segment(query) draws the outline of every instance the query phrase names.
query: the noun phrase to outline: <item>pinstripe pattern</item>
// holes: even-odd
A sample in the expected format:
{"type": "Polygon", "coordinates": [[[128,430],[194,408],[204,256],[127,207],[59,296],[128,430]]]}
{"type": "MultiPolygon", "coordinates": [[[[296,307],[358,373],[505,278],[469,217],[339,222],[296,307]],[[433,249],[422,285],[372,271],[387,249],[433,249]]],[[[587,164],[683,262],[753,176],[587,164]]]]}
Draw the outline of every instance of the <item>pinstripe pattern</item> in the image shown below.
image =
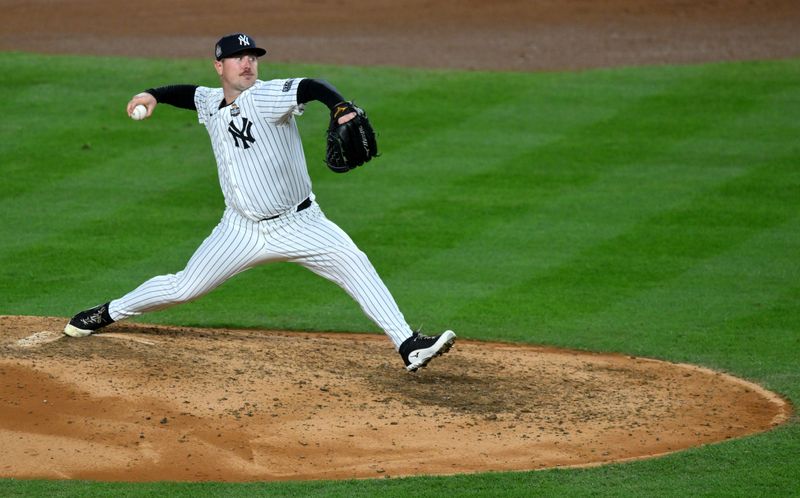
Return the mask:
{"type": "Polygon", "coordinates": [[[260,264],[282,261],[298,263],[317,274],[338,284],[359,304],[366,315],[389,336],[396,348],[412,333],[396,303],[365,254],[360,250],[343,230],[326,218],[317,204],[313,203],[311,207],[303,211],[288,213],[274,220],[254,222],[243,217],[233,209],[227,209],[221,221],[190,259],[185,269],[177,273],[154,277],[120,299],[111,302],[109,307],[113,319],[120,320],[193,300],[203,296],[234,275],[260,264]]]}
{"type": "Polygon", "coordinates": [[[223,98],[222,89],[198,87],[195,96],[198,118],[207,128],[218,167],[219,180],[227,206],[235,209],[248,218],[255,221],[282,213],[303,201],[311,192],[311,182],[296,121],[291,116],[302,114],[303,110],[296,102],[297,85],[301,79],[286,80],[258,81],[251,87],[240,94],[232,104],[219,109],[219,104],[223,98]],[[240,130],[245,127],[245,119],[254,124],[250,129],[255,141],[246,148],[238,145],[229,131],[230,126],[240,130]]]}
{"type": "Polygon", "coordinates": [[[295,103],[299,79],[287,80],[259,81],[239,95],[233,103],[220,109],[223,90],[198,86],[194,97],[199,120],[208,130],[217,163],[220,185],[225,199],[226,209],[221,221],[195,252],[184,269],[176,273],[153,277],[126,295],[109,303],[111,319],[120,320],[197,299],[239,273],[260,264],[279,261],[294,262],[339,285],[359,304],[366,315],[387,334],[397,348],[413,334],[391,295],[367,257],[339,227],[325,217],[316,202],[299,213],[295,208],[307,198],[314,199],[301,141],[294,116],[302,114],[303,108],[295,103]],[[262,220],[277,215],[281,216],[271,220],[262,220]]]}

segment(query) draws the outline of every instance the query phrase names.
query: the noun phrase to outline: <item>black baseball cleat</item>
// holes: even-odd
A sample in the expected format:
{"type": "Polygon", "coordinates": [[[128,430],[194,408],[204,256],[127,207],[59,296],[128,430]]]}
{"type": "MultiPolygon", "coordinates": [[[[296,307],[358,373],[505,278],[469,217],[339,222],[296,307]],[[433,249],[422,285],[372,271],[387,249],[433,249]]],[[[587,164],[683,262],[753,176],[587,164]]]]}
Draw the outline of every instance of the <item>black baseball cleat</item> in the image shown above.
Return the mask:
{"type": "Polygon", "coordinates": [[[399,352],[405,364],[408,371],[415,372],[417,369],[425,367],[430,360],[435,357],[446,353],[454,344],[456,337],[455,332],[448,330],[438,336],[430,337],[414,332],[412,336],[404,341],[400,347],[399,352]]]}
{"type": "Polygon", "coordinates": [[[66,326],[63,333],[72,337],[85,337],[91,334],[95,331],[110,324],[114,323],[110,316],[108,311],[109,303],[106,303],[81,312],[75,315],[66,326]]]}

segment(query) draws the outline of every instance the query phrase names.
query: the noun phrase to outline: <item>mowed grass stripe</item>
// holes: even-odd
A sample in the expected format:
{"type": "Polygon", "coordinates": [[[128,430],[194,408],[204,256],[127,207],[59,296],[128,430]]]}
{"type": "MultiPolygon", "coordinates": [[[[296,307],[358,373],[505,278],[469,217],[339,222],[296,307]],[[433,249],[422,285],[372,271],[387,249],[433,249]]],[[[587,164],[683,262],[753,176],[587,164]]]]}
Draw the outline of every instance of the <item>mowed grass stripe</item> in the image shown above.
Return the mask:
{"type": "MultiPolygon", "coordinates": [[[[608,177],[612,180],[595,185],[588,189],[577,186],[575,190],[564,196],[563,201],[554,203],[554,210],[544,206],[540,208],[543,212],[542,217],[550,223],[563,217],[575,227],[575,247],[561,247],[544,256],[549,257],[556,253],[556,260],[563,260],[564,250],[574,253],[592,242],[596,236],[600,242],[605,234],[599,233],[605,226],[613,230],[610,224],[617,223],[635,225],[637,220],[649,223],[654,210],[669,208],[683,199],[678,195],[693,197],[696,188],[700,191],[726,178],[744,171],[745,165],[759,157],[745,157],[737,164],[730,164],[725,161],[714,164],[708,161],[700,149],[688,155],[684,150],[680,155],[686,164],[667,165],[668,169],[657,161],[669,161],[675,147],[659,153],[664,156],[648,166],[647,161],[654,161],[652,157],[645,155],[637,155],[643,162],[625,170],[623,175],[608,177]],[[638,169],[641,177],[625,177],[638,169]]],[[[580,258],[574,262],[575,268],[565,272],[573,277],[562,285],[557,283],[563,275],[552,273],[552,279],[539,280],[539,276],[530,277],[536,284],[513,287],[518,280],[529,276],[523,262],[516,273],[493,278],[489,272],[486,290],[500,288],[511,283],[512,289],[508,292],[500,291],[501,297],[488,304],[485,310],[489,316],[498,316],[491,310],[504,304],[510,309],[532,309],[541,293],[552,294],[556,291],[570,290],[572,285],[580,285],[580,278],[602,281],[607,277],[613,281],[613,273],[596,275],[589,275],[609,255],[618,254],[617,244],[601,246],[598,250],[586,252],[592,256],[580,258]]],[[[539,245],[549,246],[554,235],[559,240],[559,233],[542,233],[541,228],[533,224],[534,219],[523,219],[516,224],[518,232],[511,228],[506,232],[518,236],[528,226],[530,231],[536,234],[539,245]]],[[[519,240],[504,241],[491,231],[491,237],[495,242],[497,260],[503,260],[509,248],[519,247],[519,240]]],[[[729,115],[746,115],[759,110],[756,99],[750,99],[744,107],[731,108],[729,115]]],[[[706,116],[707,131],[715,135],[720,128],[714,126],[718,120],[723,121],[727,116],[706,116]]],[[[687,140],[694,141],[697,133],[702,136],[701,130],[696,126],[687,129],[687,140]]],[[[605,170],[617,162],[612,158],[608,161],[598,161],[595,167],[599,170],[605,170]]],[[[535,246],[529,253],[531,257],[527,259],[535,270],[538,250],[535,246]]],[[[516,264],[526,259],[516,252],[506,259],[516,264]]],[[[618,244],[623,250],[632,243],[623,237],[618,244]]],[[[544,299],[540,306],[553,305],[558,310],[561,306],[544,299]]],[[[480,254],[492,254],[488,242],[480,254]]],[[[629,154],[625,149],[620,149],[620,161],[629,154]]],[[[533,313],[540,319],[547,314],[545,310],[533,313]]],[[[479,303],[467,302],[461,312],[479,303]]],[[[621,271],[625,270],[625,258],[620,256],[621,271]]],[[[762,93],[760,98],[769,103],[769,94],[762,93]]],[[[758,150],[750,156],[759,156],[762,151],[758,150]]],[[[514,226],[514,221],[507,221],[510,226],[514,226]]],[[[453,261],[449,254],[445,259],[453,261]]],[[[647,108],[642,108],[643,113],[648,112],[647,108]]],[[[572,313],[564,308],[563,313],[572,313]]],[[[697,220],[702,226],[702,218],[697,220]]],[[[779,85],[778,92],[783,90],[779,85]]],[[[735,200],[735,192],[731,199],[735,200]]],[[[583,171],[589,168],[579,168],[583,171]]]]}
{"type": "Polygon", "coordinates": [[[648,216],[685,201],[695,195],[698,189],[714,187],[725,175],[734,176],[736,170],[710,173],[699,170],[687,172],[683,166],[665,165],[648,173],[637,165],[618,170],[584,187],[577,188],[553,198],[543,196],[539,207],[508,209],[503,218],[466,243],[421,262],[408,284],[431,296],[440,295],[439,301],[447,301],[456,288],[460,304],[439,311],[445,313],[444,319],[460,323],[467,312],[474,316],[465,333],[481,336],[494,319],[498,317],[530,325],[519,329],[494,323],[488,332],[521,339],[530,339],[536,336],[529,326],[540,325],[540,317],[548,315],[549,299],[541,300],[540,295],[564,290],[560,287],[543,287],[533,292],[527,292],[530,282],[574,265],[583,252],[625,233],[648,216]],[[665,190],[662,186],[676,175],[681,173],[688,182],[665,190]],[[502,309],[513,310],[512,316],[499,313],[502,309]],[[525,314],[536,321],[520,317],[517,313],[525,314]],[[484,312],[476,314],[475,307],[484,312]]]}
{"type": "Polygon", "coordinates": [[[214,183],[216,175],[213,164],[206,160],[204,167],[195,153],[183,154],[175,150],[174,143],[163,139],[165,135],[178,142],[188,138],[180,127],[172,134],[165,134],[162,129],[145,130],[142,124],[127,120],[118,125],[120,118],[108,119],[109,127],[118,128],[116,132],[103,130],[101,126],[93,127],[84,135],[56,127],[55,134],[64,136],[52,141],[45,121],[55,116],[43,116],[38,129],[44,129],[43,133],[25,137],[15,144],[17,150],[4,156],[4,171],[8,167],[0,208],[5,214],[2,230],[7,247],[24,252],[27,247],[45,243],[62,232],[77,235],[98,233],[98,222],[135,210],[139,203],[151,204],[160,196],[166,197],[171,189],[182,188],[187,184],[198,180],[214,183]],[[60,151],[69,158],[61,160],[57,154],[49,155],[48,150],[60,151]],[[125,136],[124,141],[114,134],[125,136]]]}
{"type": "MultiPolygon", "coordinates": [[[[784,223],[797,213],[797,201],[791,197],[796,193],[796,184],[786,182],[790,167],[766,166],[757,168],[712,190],[698,193],[697,199],[687,206],[665,211],[641,220],[633,227],[618,236],[581,251],[567,263],[551,271],[533,275],[522,283],[502,290],[481,305],[491,307],[506,306],[510,309],[529,309],[529,329],[535,327],[535,336],[540,339],[559,341],[567,330],[567,337],[581,337],[581,342],[592,343],[593,332],[604,332],[614,324],[599,319],[599,315],[620,300],[629,299],[639,293],[668,283],[672,279],[718,255],[729,251],[760,232],[784,223]]],[[[657,308],[668,314],[670,309],[657,308]]],[[[516,332],[510,338],[521,338],[516,332]]]]}
{"type": "Polygon", "coordinates": [[[799,394],[800,372],[797,331],[800,327],[800,267],[797,263],[800,241],[786,234],[800,233],[800,216],[795,215],[786,221],[757,232],[719,254],[707,258],[672,279],[646,290],[642,290],[595,313],[560,322],[557,329],[542,331],[548,341],[557,341],[557,335],[577,338],[594,349],[620,351],[636,354],[654,354],[675,360],[701,364],[738,373],[751,378],[765,379],[768,385],[794,397],[799,394]]]}
{"type": "MultiPolygon", "coordinates": [[[[622,138],[627,139],[629,130],[625,128],[625,123],[635,123],[635,117],[648,107],[648,102],[635,106],[628,112],[620,111],[614,119],[600,122],[566,136],[559,142],[528,148],[526,156],[512,158],[487,171],[455,179],[457,184],[451,187],[449,192],[461,192],[474,203],[485,203],[489,209],[497,206],[497,213],[510,208],[512,214],[525,214],[525,208],[547,208],[548,201],[563,195],[581,195],[579,188],[601,181],[604,174],[615,175],[614,168],[624,168],[627,163],[637,163],[635,167],[628,168],[626,174],[635,174],[638,170],[640,177],[634,181],[646,180],[653,175],[660,175],[665,167],[673,169],[667,174],[675,176],[683,173],[696,175],[693,167],[685,167],[686,171],[680,171],[681,164],[669,165],[669,156],[654,145],[643,145],[647,138],[624,148],[615,146],[612,141],[622,138]],[[595,157],[594,153],[607,154],[614,146],[618,149],[602,160],[595,157]],[[637,162],[646,160],[656,163],[651,166],[637,162]],[[635,155],[631,153],[633,149],[642,151],[635,155]],[[577,148],[574,143],[583,144],[577,148]]],[[[613,189],[608,194],[627,195],[637,195],[637,191],[629,188],[621,178],[607,184],[601,190],[613,189]]],[[[600,203],[597,208],[603,209],[611,199],[600,203]]],[[[700,174],[713,177],[718,171],[700,174]]],[[[503,218],[496,221],[507,224],[508,219],[503,218]]],[[[660,178],[656,181],[662,182],[668,178],[660,178]]],[[[687,129],[687,135],[693,131],[687,129]]]]}
{"type": "MultiPolygon", "coordinates": [[[[609,117],[619,113],[619,109],[609,104],[601,105],[596,94],[591,97],[585,113],[570,113],[564,121],[549,102],[558,85],[552,84],[541,88],[537,85],[511,92],[514,100],[505,99],[490,107],[480,108],[480,104],[489,100],[480,95],[467,93],[457,107],[468,106],[474,101],[478,110],[460,122],[454,119],[449,128],[428,130],[418,146],[404,148],[400,153],[413,159],[395,168],[398,157],[387,159],[391,164],[374,175],[388,176],[392,186],[377,194],[366,192],[377,203],[382,195],[397,196],[400,191],[410,202],[399,203],[394,209],[364,210],[361,216],[367,222],[360,232],[357,225],[352,232],[354,238],[377,244],[384,243],[386,249],[408,250],[410,246],[420,246],[419,257],[427,258],[440,246],[450,248],[462,243],[494,221],[504,222],[508,209],[516,210],[555,194],[577,182],[590,182],[593,176],[575,165],[571,175],[559,161],[579,161],[564,142],[574,136],[592,136],[606,127],[609,117]],[[375,224],[394,228],[394,237],[389,239],[372,229],[375,224]],[[551,168],[542,172],[536,162],[549,154],[551,168]],[[550,114],[541,117],[539,107],[545,107],[550,114]]],[[[636,107],[629,100],[620,99],[618,105],[636,107]]],[[[392,255],[386,260],[403,264],[392,255]]],[[[407,264],[417,264],[413,257],[407,264]]]]}
{"type": "MultiPolygon", "coordinates": [[[[412,82],[418,77],[435,79],[425,86],[397,94],[385,87],[389,102],[385,98],[377,100],[374,114],[387,121],[377,129],[385,155],[348,178],[321,175],[315,179],[318,192],[338,196],[328,209],[334,215],[340,212],[372,223],[379,222],[381,217],[396,219],[398,212],[384,210],[341,208],[337,206],[349,201],[360,206],[372,203],[403,211],[419,201],[451,195],[453,190],[442,191],[455,180],[481,172],[492,175],[493,179],[480,187],[490,188],[497,182],[503,182],[508,176],[494,172],[510,161],[519,162],[518,155],[527,153],[531,148],[557,140],[566,133],[610,117],[633,96],[650,95],[671,82],[666,78],[644,78],[648,84],[631,83],[630,79],[610,72],[592,76],[585,75],[474,73],[456,74],[410,72],[412,82]],[[574,109],[564,105],[576,99],[580,102],[574,109]],[[387,183],[392,188],[379,188],[387,183]]],[[[315,143],[306,141],[306,149],[313,148],[315,143]]],[[[484,195],[468,192],[479,199],[484,195]]]]}

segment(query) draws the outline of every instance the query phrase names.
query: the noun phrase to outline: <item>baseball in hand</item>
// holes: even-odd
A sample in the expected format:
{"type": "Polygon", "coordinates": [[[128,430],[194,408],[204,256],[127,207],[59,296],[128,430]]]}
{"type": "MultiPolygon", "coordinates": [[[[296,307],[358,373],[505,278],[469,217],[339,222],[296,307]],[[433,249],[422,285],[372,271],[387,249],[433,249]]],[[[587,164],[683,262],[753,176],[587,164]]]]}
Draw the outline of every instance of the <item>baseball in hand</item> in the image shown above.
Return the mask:
{"type": "Polygon", "coordinates": [[[145,105],[139,104],[133,110],[130,115],[131,119],[136,120],[141,120],[145,118],[147,114],[147,109],[145,105]]]}

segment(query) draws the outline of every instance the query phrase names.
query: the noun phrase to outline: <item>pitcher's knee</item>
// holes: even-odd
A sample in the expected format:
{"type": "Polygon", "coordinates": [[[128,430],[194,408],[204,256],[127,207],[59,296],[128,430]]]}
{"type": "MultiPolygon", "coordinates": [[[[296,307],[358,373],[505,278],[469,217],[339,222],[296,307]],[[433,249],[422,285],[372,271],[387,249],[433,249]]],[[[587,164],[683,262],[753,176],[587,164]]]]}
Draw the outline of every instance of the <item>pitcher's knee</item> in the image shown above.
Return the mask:
{"type": "Polygon", "coordinates": [[[167,275],[169,281],[168,292],[164,297],[164,300],[171,305],[176,305],[186,303],[195,300],[208,292],[203,286],[199,286],[196,282],[191,282],[182,277],[181,273],[174,275],[167,275]]]}
{"type": "Polygon", "coordinates": [[[341,252],[343,259],[352,265],[362,266],[365,265],[372,266],[366,254],[362,251],[356,247],[354,247],[341,252]]]}
{"type": "Polygon", "coordinates": [[[357,272],[358,275],[370,275],[375,273],[375,270],[367,255],[362,251],[356,248],[355,249],[347,251],[343,254],[342,262],[349,270],[357,272]]]}

